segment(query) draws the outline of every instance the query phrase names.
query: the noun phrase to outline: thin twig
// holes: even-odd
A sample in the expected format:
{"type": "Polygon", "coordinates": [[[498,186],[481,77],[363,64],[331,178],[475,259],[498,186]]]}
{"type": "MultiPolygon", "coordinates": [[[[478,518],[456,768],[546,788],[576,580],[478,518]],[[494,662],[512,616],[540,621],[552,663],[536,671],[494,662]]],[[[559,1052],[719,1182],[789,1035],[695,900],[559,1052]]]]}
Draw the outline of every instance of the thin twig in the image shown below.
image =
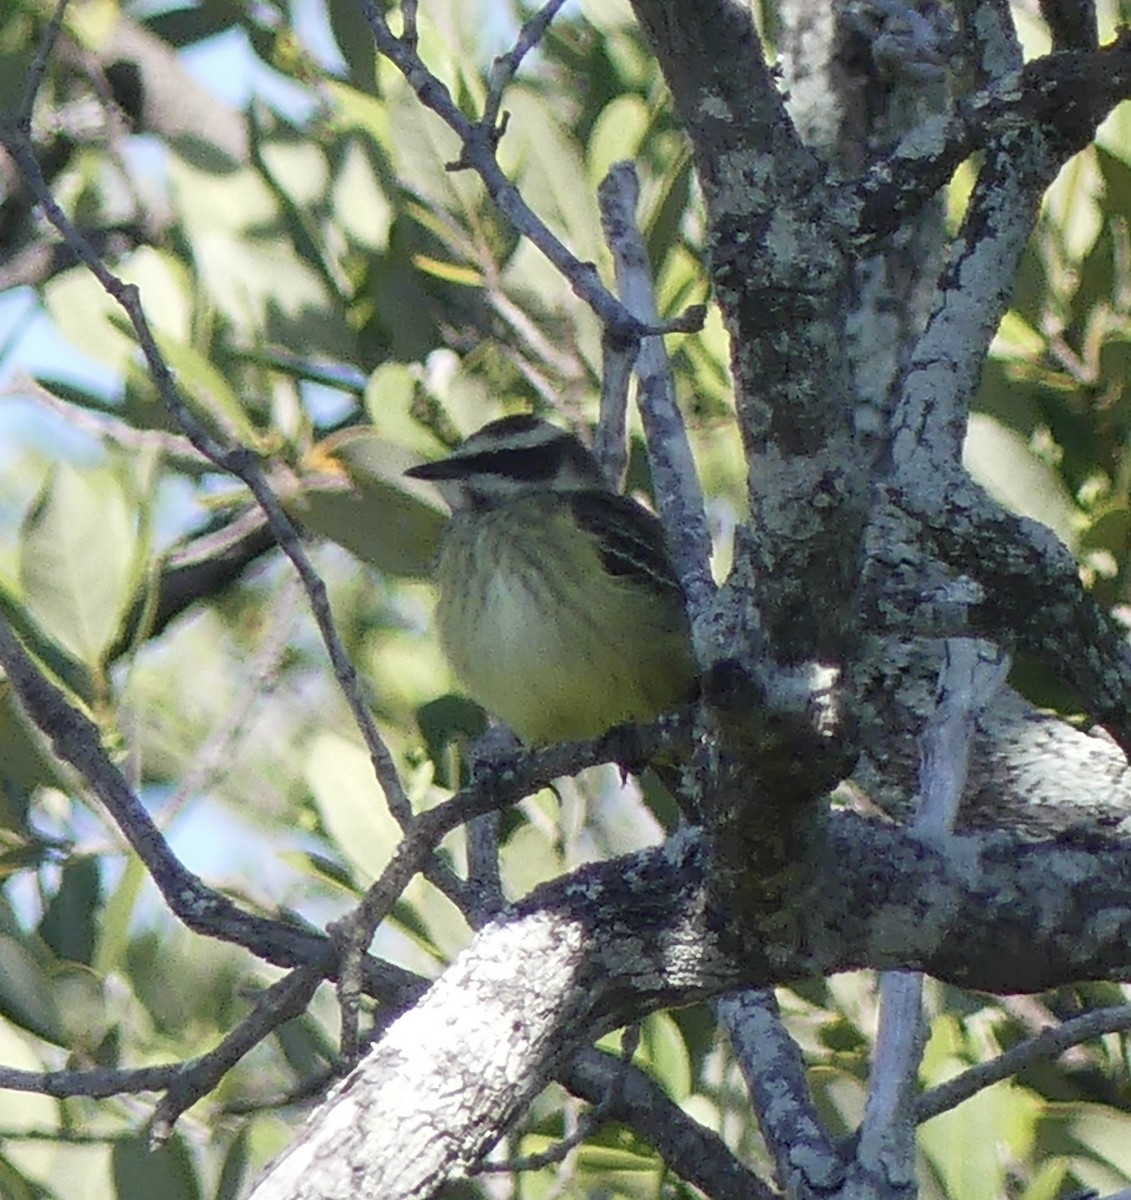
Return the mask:
{"type": "Polygon", "coordinates": [[[610,1105],[609,1119],[623,1123],[657,1151],[669,1168],[714,1200],[780,1200],[780,1193],[769,1186],[737,1156],[718,1134],[700,1124],[671,1099],[657,1081],[640,1068],[624,1064],[606,1051],[589,1048],[577,1052],[558,1074],[559,1081],[573,1093],[596,1105],[609,1094],[609,1082],[620,1075],[619,1102],[610,1105]]]}
{"type": "MultiPolygon", "coordinates": [[[[0,1089],[33,1092],[58,1098],[76,1097],[101,1098],[130,1093],[167,1091],[170,1096],[180,1094],[181,1087],[197,1091],[196,1099],[207,1093],[230,1066],[286,1020],[302,1012],[321,979],[317,972],[302,968],[289,974],[261,994],[253,1012],[212,1051],[195,1059],[158,1066],[133,1069],[100,1068],[38,1072],[0,1066],[0,1089]],[[198,1082],[210,1073],[213,1077],[206,1087],[198,1088],[198,1082]]],[[[176,1112],[185,1111],[185,1103],[176,1112]]]]}
{"type": "Polygon", "coordinates": [[[828,1135],[812,1096],[802,1051],[783,1023],[775,993],[769,989],[746,989],[720,998],[714,1005],[719,1022],[725,1030],[754,1103],[760,1130],[777,1167],[778,1181],[787,1195],[832,1194],[844,1180],[845,1170],[839,1151],[828,1135]]]}
{"type": "Polygon", "coordinates": [[[597,436],[594,447],[594,454],[600,464],[611,487],[619,491],[623,486],[628,461],[627,432],[627,414],[629,387],[640,344],[636,340],[626,341],[615,337],[606,328],[602,341],[602,375],[597,436]]]}
{"type": "MultiPolygon", "coordinates": [[[[1002,686],[1009,667],[1009,657],[991,644],[971,638],[948,638],[939,680],[936,709],[923,735],[920,775],[921,802],[913,826],[922,837],[939,841],[950,836],[965,789],[976,719],[1002,686]]],[[[923,975],[918,972],[885,971],[880,982],[880,1018],[864,1120],[861,1127],[857,1157],[867,1170],[901,1178],[914,1178],[915,1085],[926,1032],[922,1012],[923,975]]]]}
{"type": "Polygon", "coordinates": [[[72,402],[55,394],[32,377],[19,375],[15,377],[11,385],[0,394],[4,398],[30,395],[45,409],[51,412],[76,430],[113,443],[128,450],[157,450],[171,459],[198,466],[207,462],[187,438],[167,431],[152,429],[138,429],[112,413],[95,410],[72,402]]]}
{"type": "MultiPolygon", "coordinates": [[[[296,924],[265,918],[245,911],[207,885],[176,858],[155,823],[103,748],[99,731],[90,719],[67,701],[62,692],[39,672],[5,620],[0,616],[0,661],[11,689],[34,725],[50,738],[55,753],[78,772],[95,796],[103,803],[128,844],[134,849],[172,912],[193,931],[240,945],[264,960],[285,967],[311,965],[331,979],[337,975],[331,939],[296,924]]],[[[367,958],[364,983],[370,994],[404,1004],[423,990],[423,980],[399,968],[367,958]]],[[[500,805],[515,797],[500,783],[500,805]]],[[[525,772],[517,774],[520,787],[527,780],[525,772]]]]}
{"type": "Polygon", "coordinates": [[[471,894],[475,897],[476,905],[473,914],[476,924],[484,924],[499,912],[504,903],[500,871],[499,850],[499,835],[500,821],[498,812],[492,812],[475,818],[467,823],[466,830],[467,848],[467,880],[471,894]]]}
{"type": "Polygon", "coordinates": [[[462,145],[461,158],[451,167],[476,170],[499,211],[519,233],[532,242],[566,278],[576,295],[588,304],[602,321],[626,338],[638,338],[655,331],[643,325],[605,288],[594,264],[580,261],[537,216],[502,169],[496,158],[497,131],[473,122],[456,105],[447,86],[426,67],[413,44],[394,35],[383,12],[373,0],[357,0],[379,51],[400,71],[423,105],[441,118],[456,134],[462,145]]]}
{"type": "Polygon", "coordinates": [[[549,0],[522,25],[512,49],[495,58],[490,76],[489,89],[481,124],[490,129],[495,129],[498,124],[503,95],[516,74],[524,58],[541,40],[565,0],[549,0]]]}
{"type": "Polygon", "coordinates": [[[995,1083],[1012,1077],[1031,1066],[1058,1058],[1072,1047],[1110,1033],[1122,1032],[1131,1029],[1131,1004],[1101,1008],[1064,1022],[1006,1051],[990,1062],[977,1065],[921,1096],[916,1104],[914,1118],[919,1124],[955,1107],[962,1102],[995,1083]]]}
{"type": "MultiPolygon", "coordinates": [[[[23,127],[9,142],[8,149],[53,226],[128,317],[162,399],[196,450],[221,470],[236,477],[249,488],[264,513],[274,536],[300,577],[337,680],[368,750],[373,769],[390,811],[403,829],[412,821],[412,811],[392,755],[377,728],[360,681],[337,632],[324,583],[316,571],[297,532],[252,453],[241,446],[224,446],[197,420],[183,400],[150,327],[136,285],[126,283],[109,270],[55,201],[23,127]]],[[[427,869],[428,878],[460,906],[464,906],[463,884],[446,865],[438,860],[427,869]]]]}
{"type": "Polygon", "coordinates": [[[343,1027],[349,1019],[351,1028],[343,1030],[343,1054],[348,1058],[356,1054],[356,998],[358,983],[352,966],[413,876],[420,871],[447,832],[482,815],[495,812],[549,784],[553,779],[575,774],[584,767],[612,761],[638,763],[690,753],[691,713],[668,714],[649,726],[619,727],[593,742],[563,743],[536,752],[522,751],[506,754],[478,768],[471,783],[450,799],[417,815],[380,875],[357,906],[348,915],[328,928],[341,954],[340,993],[343,997],[343,1027]]]}
{"type": "Polygon", "coordinates": [[[583,377],[583,369],[575,353],[556,344],[553,339],[541,330],[526,310],[518,305],[507,296],[499,279],[488,275],[485,281],[486,296],[492,308],[508,325],[515,334],[527,344],[533,354],[546,363],[566,379],[578,379],[583,377]]]}
{"type": "Polygon", "coordinates": [[[415,50],[418,44],[418,0],[402,0],[401,8],[402,20],[402,39],[406,45],[415,50]]]}
{"type": "Polygon", "coordinates": [[[311,966],[295,970],[265,990],[258,999],[252,1012],[224,1037],[215,1049],[183,1065],[155,1111],[150,1130],[151,1147],[160,1146],[171,1136],[176,1119],[194,1103],[212,1091],[227,1072],[243,1057],[287,1021],[302,1014],[323,979],[321,973],[311,966]]]}
{"type": "Polygon", "coordinates": [[[15,117],[14,126],[17,133],[26,136],[30,141],[34,106],[45,76],[50,58],[61,31],[68,0],[58,0],[54,12],[41,38],[35,55],[28,69],[23,96],[15,117]]]}

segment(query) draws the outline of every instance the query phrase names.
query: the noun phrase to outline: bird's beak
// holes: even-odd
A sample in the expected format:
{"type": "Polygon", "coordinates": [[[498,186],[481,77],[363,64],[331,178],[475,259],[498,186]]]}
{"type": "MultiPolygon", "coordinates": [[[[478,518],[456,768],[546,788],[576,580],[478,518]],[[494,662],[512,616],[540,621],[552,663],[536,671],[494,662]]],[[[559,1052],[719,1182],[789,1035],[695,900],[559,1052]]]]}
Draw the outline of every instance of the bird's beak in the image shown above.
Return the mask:
{"type": "Polygon", "coordinates": [[[461,478],[466,474],[463,466],[457,458],[450,457],[410,468],[404,472],[405,476],[416,479],[437,482],[461,478]]]}

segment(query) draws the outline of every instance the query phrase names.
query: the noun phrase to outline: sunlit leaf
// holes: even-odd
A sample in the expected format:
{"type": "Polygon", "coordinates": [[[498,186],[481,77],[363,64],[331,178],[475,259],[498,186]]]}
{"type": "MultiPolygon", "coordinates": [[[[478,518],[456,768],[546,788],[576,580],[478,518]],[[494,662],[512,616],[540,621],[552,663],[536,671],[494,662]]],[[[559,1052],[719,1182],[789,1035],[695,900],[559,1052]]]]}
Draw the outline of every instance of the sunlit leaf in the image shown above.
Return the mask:
{"type": "Polygon", "coordinates": [[[971,474],[998,500],[1012,510],[1046,524],[1069,546],[1075,545],[1078,528],[1076,507],[1055,472],[1037,458],[1019,436],[988,417],[972,413],[963,460],[971,474]]]}
{"type": "Polygon", "coordinates": [[[382,791],[375,778],[372,764],[361,746],[329,732],[317,736],[310,747],[307,761],[306,778],[322,822],[331,841],[354,870],[360,883],[365,886],[374,881],[388,861],[401,837],[400,829],[390,813],[382,791]]]}
{"type": "Polygon", "coordinates": [[[920,1145],[945,1183],[949,1200],[981,1200],[1001,1193],[1010,1164],[1030,1152],[1035,1122],[1041,1110],[1040,1101],[1030,1093],[1006,1083],[983,1090],[956,1108],[942,1114],[923,1125],[919,1132],[920,1145]]]}
{"type": "Polygon", "coordinates": [[[136,516],[115,476],[107,470],[82,471],[64,464],[53,470],[21,529],[20,579],[27,607],[41,627],[85,665],[96,667],[115,640],[132,596],[137,533],[136,516]]]}

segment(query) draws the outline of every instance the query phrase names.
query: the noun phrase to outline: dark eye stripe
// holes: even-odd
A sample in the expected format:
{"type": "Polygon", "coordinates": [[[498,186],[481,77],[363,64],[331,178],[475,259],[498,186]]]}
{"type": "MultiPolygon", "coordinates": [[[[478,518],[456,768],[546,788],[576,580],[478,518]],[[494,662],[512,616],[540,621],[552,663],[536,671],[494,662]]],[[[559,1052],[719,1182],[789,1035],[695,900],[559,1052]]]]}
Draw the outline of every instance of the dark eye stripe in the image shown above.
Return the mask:
{"type": "Polygon", "coordinates": [[[569,448],[565,438],[529,447],[509,449],[502,448],[487,450],[474,455],[460,456],[458,460],[461,473],[469,476],[479,474],[496,475],[522,482],[553,479],[561,466],[564,452],[569,448]]]}

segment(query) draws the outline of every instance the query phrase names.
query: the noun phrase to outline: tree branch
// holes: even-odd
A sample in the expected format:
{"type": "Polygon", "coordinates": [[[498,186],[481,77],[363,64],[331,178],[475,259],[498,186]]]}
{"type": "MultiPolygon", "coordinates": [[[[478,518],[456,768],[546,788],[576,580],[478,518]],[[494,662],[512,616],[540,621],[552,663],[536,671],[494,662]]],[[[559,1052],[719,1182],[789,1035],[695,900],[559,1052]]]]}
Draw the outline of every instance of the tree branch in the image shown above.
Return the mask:
{"type": "Polygon", "coordinates": [[[952,839],[946,853],[906,831],[843,813],[834,815],[819,866],[822,890],[801,916],[792,942],[781,941],[772,914],[762,930],[715,909],[705,882],[704,842],[686,831],[661,848],[587,867],[541,888],[485,928],[418,1006],[402,1016],[259,1183],[254,1200],[354,1197],[359,1191],[389,1199],[426,1195],[485,1153],[579,1042],[654,1010],[740,987],[759,987],[864,966],[914,968],[966,987],[995,991],[1040,990],[1072,979],[1131,977],[1131,842],[1031,845],[1009,835],[952,839]]]}
{"type": "Polygon", "coordinates": [[[773,1193],[741,1160],[734,1155],[719,1136],[691,1119],[642,1069],[620,1063],[612,1056],[592,1048],[580,1050],[558,1074],[559,1081],[572,1092],[596,1104],[609,1093],[609,1083],[614,1073],[620,1074],[619,1087],[606,1108],[607,1116],[630,1127],[636,1134],[655,1148],[670,1168],[714,1200],[770,1200],[773,1193]]]}
{"type": "Polygon", "coordinates": [[[1013,1077],[1035,1064],[1055,1059],[1073,1047],[1112,1032],[1124,1032],[1131,1028],[1131,1005],[1118,1005],[1095,1010],[1067,1021],[1019,1044],[990,1061],[971,1068],[920,1097],[916,1106],[915,1119],[919,1124],[951,1109],[992,1084],[1013,1077]]]}
{"type": "MultiPolygon", "coordinates": [[[[917,972],[885,972],[880,981],[880,1014],[865,1112],[858,1141],[854,1173],[875,1188],[885,1182],[893,1194],[913,1196],[916,1189],[916,1156],[913,1097],[927,1032],[922,1013],[923,976],[917,972]]],[[[952,832],[966,784],[977,714],[991,702],[1003,683],[1010,659],[971,638],[948,638],[937,688],[936,710],[923,735],[920,774],[920,805],[912,826],[916,834],[945,846],[952,832]]]]}
{"type": "Polygon", "coordinates": [[[625,338],[638,339],[647,331],[603,285],[593,263],[583,263],[558,239],[532,210],[499,165],[494,151],[499,134],[497,128],[474,122],[459,109],[446,86],[422,63],[413,40],[394,36],[381,9],[371,0],[356,0],[371,31],[378,51],[397,67],[424,106],[438,115],[458,136],[463,148],[458,166],[476,170],[500,212],[518,232],[530,240],[567,279],[577,296],[587,303],[605,324],[625,338]]]}
{"type": "Polygon", "coordinates": [[[1047,141],[1057,167],[1091,141],[1096,129],[1115,105],[1131,96],[1131,34],[1124,30],[1113,43],[1099,50],[1063,51],[1046,56],[989,83],[979,91],[958,101],[950,113],[932,118],[907,134],[892,153],[875,161],[859,180],[846,186],[842,198],[853,214],[847,221],[854,241],[861,249],[890,234],[945,183],[962,160],[993,142],[1038,136],[1047,141]]]}
{"type": "Polygon", "coordinates": [[[846,1166],[827,1132],[813,1100],[802,1052],[782,1022],[776,997],[771,990],[746,990],[722,998],[715,1006],[720,1022],[727,1033],[753,1101],[760,1128],[776,1164],[778,1180],[787,1195],[806,1196],[810,1191],[831,1193],[844,1182],[846,1166]]]}
{"type": "MultiPolygon", "coordinates": [[[[662,338],[652,335],[642,340],[634,362],[639,381],[637,403],[645,429],[657,501],[670,548],[694,627],[703,632],[697,641],[704,652],[709,643],[704,626],[717,590],[710,572],[711,542],[702,495],[683,419],[676,403],[671,370],[662,338]]],[[[604,233],[613,256],[619,292],[625,305],[644,325],[655,327],[659,321],[646,246],[635,221],[639,186],[634,166],[627,162],[613,164],[598,190],[604,233]]]]}

